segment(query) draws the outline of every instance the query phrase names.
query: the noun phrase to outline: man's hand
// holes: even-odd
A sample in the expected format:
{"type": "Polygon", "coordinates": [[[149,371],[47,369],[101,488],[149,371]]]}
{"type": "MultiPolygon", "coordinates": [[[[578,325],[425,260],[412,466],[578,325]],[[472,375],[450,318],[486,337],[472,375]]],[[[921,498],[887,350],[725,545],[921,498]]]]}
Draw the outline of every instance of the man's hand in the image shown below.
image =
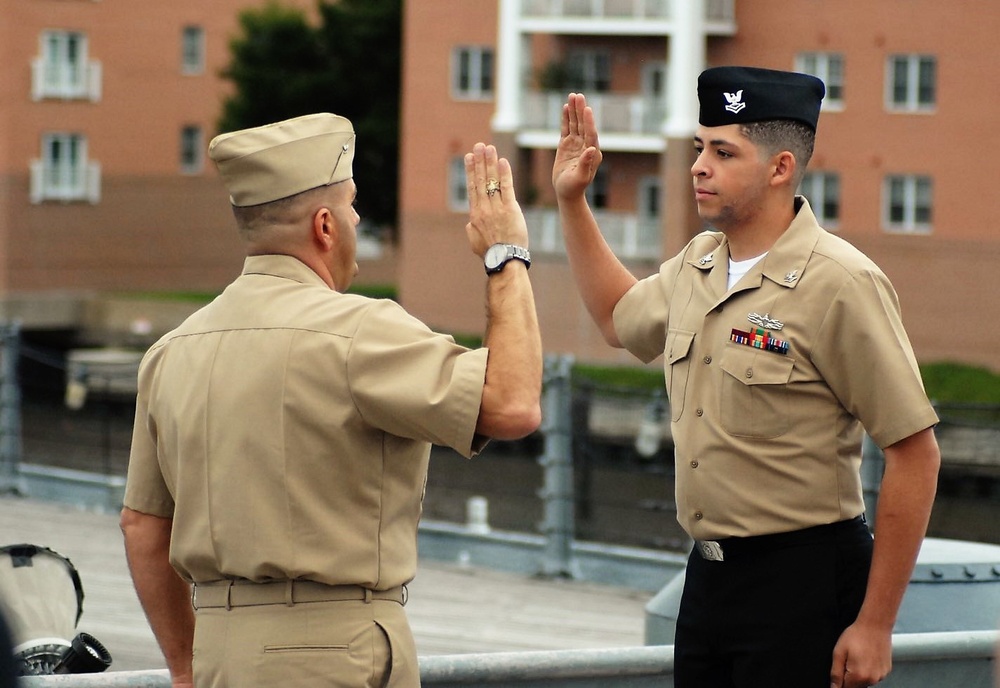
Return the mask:
{"type": "Polygon", "coordinates": [[[892,665],[892,640],[891,629],[885,630],[863,625],[857,622],[844,631],[834,649],[830,688],[865,688],[873,686],[888,676],[892,665]]]}
{"type": "Polygon", "coordinates": [[[467,179],[467,189],[470,206],[470,219],[465,228],[472,251],[482,258],[489,247],[497,243],[508,243],[528,248],[528,230],[523,214],[515,196],[511,169],[508,159],[499,158],[495,146],[476,143],[471,153],[467,153],[464,160],[467,179]]]}
{"type": "Polygon", "coordinates": [[[553,168],[552,179],[557,198],[569,200],[581,196],[592,181],[602,160],[602,154],[599,148],[598,136],[593,111],[586,104],[585,97],[581,94],[571,93],[563,107],[561,127],[561,137],[557,149],[553,168]]]}

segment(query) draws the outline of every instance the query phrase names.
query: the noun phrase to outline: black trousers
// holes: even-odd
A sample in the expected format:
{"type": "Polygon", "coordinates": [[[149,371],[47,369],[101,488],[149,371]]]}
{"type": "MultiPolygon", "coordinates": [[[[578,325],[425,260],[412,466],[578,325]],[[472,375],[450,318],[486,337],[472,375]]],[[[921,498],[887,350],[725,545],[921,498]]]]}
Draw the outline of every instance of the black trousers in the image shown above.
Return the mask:
{"type": "Polygon", "coordinates": [[[855,620],[864,598],[874,541],[862,517],[853,520],[784,534],[721,540],[725,561],[707,561],[695,550],[690,554],[675,636],[675,688],[828,688],[833,649],[843,630],[855,620]]]}

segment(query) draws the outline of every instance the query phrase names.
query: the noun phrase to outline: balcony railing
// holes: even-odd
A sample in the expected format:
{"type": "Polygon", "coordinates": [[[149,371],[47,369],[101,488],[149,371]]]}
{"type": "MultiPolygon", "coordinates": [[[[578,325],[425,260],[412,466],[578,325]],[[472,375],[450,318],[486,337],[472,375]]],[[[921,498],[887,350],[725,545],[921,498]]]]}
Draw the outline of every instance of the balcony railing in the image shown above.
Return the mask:
{"type": "Polygon", "coordinates": [[[84,161],[71,165],[54,165],[37,159],[30,162],[30,202],[36,204],[45,201],[59,201],[63,202],[84,201],[94,204],[100,202],[101,190],[101,167],[98,161],[84,161]]]}
{"type": "Polygon", "coordinates": [[[79,63],[54,63],[36,57],[32,62],[32,99],[36,101],[49,98],[58,99],[81,99],[96,102],[101,101],[102,91],[102,64],[96,60],[90,60],[79,63]]]}
{"type": "MultiPolygon", "coordinates": [[[[658,260],[661,252],[661,237],[659,220],[654,218],[640,218],[634,214],[597,210],[594,214],[603,235],[610,247],[619,258],[630,259],[658,260]]],[[[566,252],[557,211],[545,208],[526,208],[524,212],[529,230],[529,238],[531,250],[535,255],[565,255],[566,252]]]]}
{"type": "MultiPolygon", "coordinates": [[[[613,134],[656,135],[660,133],[667,113],[663,100],[642,95],[596,94],[587,94],[587,102],[593,109],[598,129],[603,134],[613,134]]],[[[522,129],[559,131],[562,109],[567,94],[559,92],[530,92],[525,94],[522,116],[522,129]]]]}
{"type": "MultiPolygon", "coordinates": [[[[554,18],[641,19],[672,19],[674,2],[687,2],[691,0],[522,0],[522,8],[524,17],[543,18],[554,18]]],[[[705,19],[709,22],[722,22],[731,23],[734,19],[734,0],[705,0],[705,19]]]]}

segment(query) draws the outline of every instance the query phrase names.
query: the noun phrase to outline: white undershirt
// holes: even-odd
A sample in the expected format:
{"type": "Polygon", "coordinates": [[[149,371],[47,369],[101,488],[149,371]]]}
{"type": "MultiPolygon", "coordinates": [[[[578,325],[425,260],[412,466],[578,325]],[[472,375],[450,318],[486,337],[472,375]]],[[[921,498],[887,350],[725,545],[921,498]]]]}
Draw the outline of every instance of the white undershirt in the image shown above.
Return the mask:
{"type": "Polygon", "coordinates": [[[766,252],[762,254],[752,258],[740,261],[735,261],[730,258],[729,261],[728,282],[727,289],[731,289],[747,272],[763,258],[768,254],[766,252]]]}

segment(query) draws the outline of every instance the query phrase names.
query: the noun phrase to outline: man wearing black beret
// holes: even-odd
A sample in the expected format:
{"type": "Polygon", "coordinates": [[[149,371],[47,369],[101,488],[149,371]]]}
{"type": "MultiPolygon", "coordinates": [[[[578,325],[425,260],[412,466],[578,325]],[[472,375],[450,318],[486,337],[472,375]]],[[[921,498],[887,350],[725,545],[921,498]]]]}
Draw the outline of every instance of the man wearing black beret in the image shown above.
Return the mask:
{"type": "Polygon", "coordinates": [[[675,684],[676,688],[788,686],[799,688],[873,686],[890,672],[892,628],[929,520],[940,457],[932,429],[938,419],[927,398],[891,284],[879,268],[850,244],[820,228],[806,200],[795,194],[812,153],[825,85],[809,75],[746,67],[720,67],[704,71],[698,81],[699,125],[694,135],[693,189],[700,217],[710,226],[651,276],[638,281],[611,252],[583,195],[602,159],[593,112],[579,93],[568,96],[553,173],[568,257],[584,302],[608,343],[648,362],[663,354],[674,441],[677,519],[696,543],[689,558],[675,637],[675,684]],[[873,542],[865,515],[860,469],[864,432],[884,450],[885,464],[873,542]]]}

